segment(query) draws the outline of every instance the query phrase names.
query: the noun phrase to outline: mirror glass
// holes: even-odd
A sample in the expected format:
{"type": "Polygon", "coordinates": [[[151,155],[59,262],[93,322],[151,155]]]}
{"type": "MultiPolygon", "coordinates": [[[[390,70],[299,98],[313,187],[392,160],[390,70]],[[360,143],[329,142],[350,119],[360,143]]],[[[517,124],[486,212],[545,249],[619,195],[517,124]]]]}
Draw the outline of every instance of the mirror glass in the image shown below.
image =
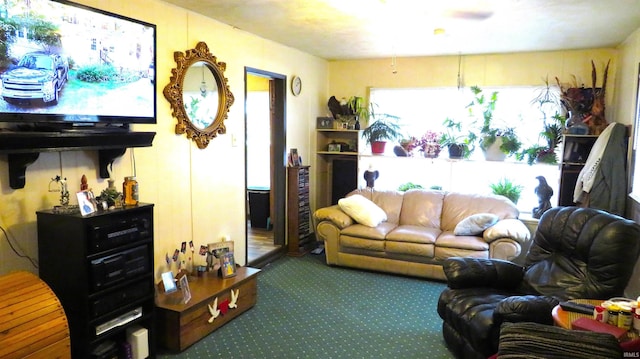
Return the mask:
{"type": "Polygon", "coordinates": [[[174,57],[177,67],[173,69],[169,84],[164,89],[165,98],[170,102],[172,109],[172,115],[179,120],[174,131],[178,134],[186,133],[187,137],[196,142],[197,146],[202,149],[207,147],[210,140],[220,134],[226,133],[224,122],[228,115],[229,107],[234,103],[234,97],[230,90],[225,77],[226,63],[217,61],[216,57],[212,55],[204,42],[199,42],[196,47],[185,52],[174,51],[174,57]]]}
{"type": "Polygon", "coordinates": [[[211,70],[204,61],[198,61],[190,66],[187,71],[184,79],[183,100],[186,113],[193,125],[199,129],[205,129],[213,124],[218,114],[218,84],[211,70]]]}

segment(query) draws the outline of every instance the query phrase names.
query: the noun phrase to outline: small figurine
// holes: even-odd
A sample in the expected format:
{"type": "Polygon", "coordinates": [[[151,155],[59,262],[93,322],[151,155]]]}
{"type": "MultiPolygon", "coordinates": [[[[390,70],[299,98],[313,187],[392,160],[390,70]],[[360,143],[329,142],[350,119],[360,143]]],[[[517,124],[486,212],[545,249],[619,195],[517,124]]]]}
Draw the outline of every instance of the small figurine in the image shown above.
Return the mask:
{"type": "Polygon", "coordinates": [[[551,208],[551,204],[550,200],[554,192],[552,187],[547,184],[545,177],[541,176],[537,176],[536,178],[539,182],[539,184],[534,191],[538,197],[538,207],[533,208],[533,217],[537,219],[541,218],[542,214],[551,208]]]}
{"type": "Polygon", "coordinates": [[[57,192],[57,190],[53,190],[52,191],[51,186],[54,182],[58,184],[59,185],[60,199],[60,204],[65,207],[69,205],[69,194],[66,181],[67,181],[66,178],[63,178],[59,175],[53,178],[52,178],[50,183],[49,184],[49,192],[57,192]]]}
{"type": "Polygon", "coordinates": [[[81,191],[85,191],[88,190],[88,186],[87,179],[86,175],[83,174],[81,178],[81,184],[80,189],[81,191]]]}
{"type": "Polygon", "coordinates": [[[372,165],[370,165],[368,169],[364,172],[364,177],[366,181],[366,184],[367,188],[373,188],[375,180],[379,177],[379,171],[375,170],[374,170],[372,165]]]}

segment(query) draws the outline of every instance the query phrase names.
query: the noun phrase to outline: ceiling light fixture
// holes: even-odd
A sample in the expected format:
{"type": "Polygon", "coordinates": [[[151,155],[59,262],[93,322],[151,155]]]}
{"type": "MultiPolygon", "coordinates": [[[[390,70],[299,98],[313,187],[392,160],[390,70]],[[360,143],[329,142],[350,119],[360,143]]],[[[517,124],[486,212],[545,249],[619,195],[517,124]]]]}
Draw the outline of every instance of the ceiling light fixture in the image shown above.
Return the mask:
{"type": "Polygon", "coordinates": [[[391,62],[392,74],[397,74],[397,61],[395,53],[392,57],[391,62]]]}

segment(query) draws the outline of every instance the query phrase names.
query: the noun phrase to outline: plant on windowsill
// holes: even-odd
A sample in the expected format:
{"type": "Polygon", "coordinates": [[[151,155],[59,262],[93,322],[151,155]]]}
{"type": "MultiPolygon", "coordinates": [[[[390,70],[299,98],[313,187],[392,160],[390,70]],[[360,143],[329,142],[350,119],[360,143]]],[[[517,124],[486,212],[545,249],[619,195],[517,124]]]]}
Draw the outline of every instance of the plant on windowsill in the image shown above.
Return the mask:
{"type": "Polygon", "coordinates": [[[475,147],[467,135],[463,133],[461,123],[450,118],[446,118],[443,123],[445,130],[440,137],[439,142],[442,147],[448,147],[449,158],[456,159],[469,158],[475,147]]]}
{"type": "Polygon", "coordinates": [[[472,141],[477,141],[480,148],[485,152],[485,159],[497,161],[503,160],[508,156],[517,154],[522,145],[517,136],[514,128],[505,126],[501,127],[496,127],[494,123],[493,113],[496,105],[498,92],[494,91],[488,98],[484,95],[483,90],[476,86],[472,86],[471,89],[474,95],[472,102],[468,106],[469,115],[476,118],[476,124],[479,119],[481,123],[475,131],[471,130],[468,137],[472,141]],[[482,114],[477,117],[476,113],[482,114]]]}
{"type": "Polygon", "coordinates": [[[441,134],[430,130],[424,134],[418,142],[418,146],[420,147],[420,150],[426,158],[437,158],[441,150],[441,145],[439,141],[441,134]]]}
{"type": "Polygon", "coordinates": [[[399,143],[403,150],[404,150],[404,154],[400,154],[406,156],[410,157],[413,156],[413,152],[417,147],[419,143],[419,141],[416,137],[412,136],[408,136],[410,137],[405,137],[401,139],[400,139],[399,143]]]}
{"type": "Polygon", "coordinates": [[[347,100],[347,105],[350,111],[355,117],[355,122],[354,129],[359,131],[363,124],[363,120],[365,126],[368,122],[370,113],[368,108],[365,103],[364,98],[357,96],[352,96],[347,100]]]}
{"type": "Polygon", "coordinates": [[[558,160],[556,152],[557,147],[562,141],[562,136],[566,129],[567,118],[557,112],[560,107],[560,100],[556,94],[551,90],[548,79],[545,79],[545,86],[541,89],[536,97],[532,100],[532,104],[535,104],[540,112],[543,124],[543,128],[538,137],[546,143],[543,145],[537,144],[525,149],[516,155],[517,160],[522,160],[526,158],[526,162],[530,165],[537,163],[557,164],[558,160]],[[552,112],[556,112],[552,117],[547,115],[552,112]]]}
{"type": "Polygon", "coordinates": [[[386,141],[394,141],[402,136],[401,133],[401,128],[397,122],[399,118],[395,116],[384,113],[376,113],[374,110],[376,105],[370,103],[369,118],[373,120],[368,127],[363,130],[362,137],[365,139],[366,143],[371,145],[373,155],[374,154],[380,154],[384,153],[386,141]]]}
{"type": "Polygon", "coordinates": [[[563,116],[557,113],[552,117],[553,121],[546,122],[543,127],[543,131],[540,132],[540,138],[547,142],[544,146],[538,144],[530,147],[517,154],[516,159],[521,160],[526,158],[526,162],[530,165],[535,163],[558,164],[558,159],[556,151],[558,146],[562,141],[562,136],[565,130],[567,119],[563,116]]]}
{"type": "Polygon", "coordinates": [[[507,178],[502,178],[497,182],[490,184],[493,194],[500,195],[504,196],[510,200],[516,205],[522,193],[523,186],[515,184],[513,181],[507,178]]]}

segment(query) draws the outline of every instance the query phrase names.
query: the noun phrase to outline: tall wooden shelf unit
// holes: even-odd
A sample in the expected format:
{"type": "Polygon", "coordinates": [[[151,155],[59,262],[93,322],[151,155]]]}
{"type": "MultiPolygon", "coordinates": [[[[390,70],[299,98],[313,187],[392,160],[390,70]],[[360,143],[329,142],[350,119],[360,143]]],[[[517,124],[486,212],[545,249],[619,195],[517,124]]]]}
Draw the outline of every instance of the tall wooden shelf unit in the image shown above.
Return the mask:
{"type": "Polygon", "coordinates": [[[337,204],[338,199],[342,198],[351,191],[357,188],[358,165],[361,131],[357,130],[329,129],[317,129],[316,134],[317,173],[316,190],[316,202],[317,208],[325,207],[330,205],[337,204]],[[329,144],[336,144],[340,145],[339,150],[335,145],[331,152],[329,144]]]}
{"type": "Polygon", "coordinates": [[[310,220],[310,186],[309,182],[310,176],[310,166],[297,166],[293,167],[287,167],[287,183],[288,187],[287,196],[288,239],[288,254],[295,256],[303,255],[307,252],[314,246],[313,239],[311,235],[310,220]]]}
{"type": "Polygon", "coordinates": [[[579,135],[565,134],[563,137],[563,147],[561,164],[560,183],[560,190],[558,198],[558,205],[563,206],[571,206],[575,205],[573,199],[576,182],[579,174],[584,167],[592,148],[598,137],[597,135],[579,135]]]}

